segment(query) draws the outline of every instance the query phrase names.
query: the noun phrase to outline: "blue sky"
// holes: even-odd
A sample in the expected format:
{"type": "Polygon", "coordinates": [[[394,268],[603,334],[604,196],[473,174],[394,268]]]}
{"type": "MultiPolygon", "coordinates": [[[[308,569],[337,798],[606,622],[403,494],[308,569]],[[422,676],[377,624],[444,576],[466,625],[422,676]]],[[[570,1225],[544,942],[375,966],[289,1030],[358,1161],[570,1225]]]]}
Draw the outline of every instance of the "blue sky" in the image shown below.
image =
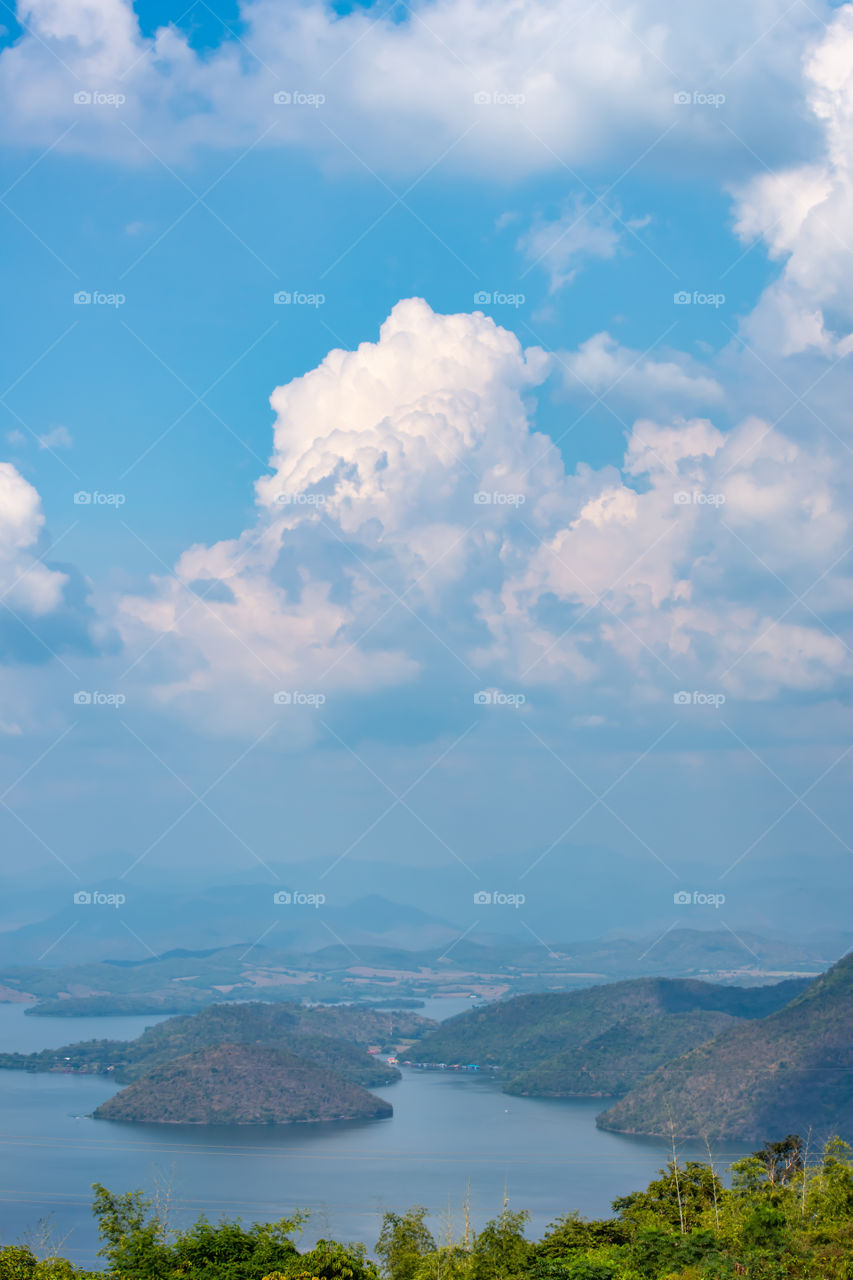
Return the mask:
{"type": "Polygon", "coordinates": [[[550,846],[592,845],[671,867],[676,880],[698,861],[718,875],[743,854],[779,876],[842,850],[850,667],[850,445],[845,421],[851,328],[847,114],[853,6],[699,4],[689,20],[650,0],[629,10],[561,1],[524,11],[435,0],[406,9],[179,5],[73,0],[58,17],[47,0],[33,0],[0,53],[0,95],[7,124],[0,165],[7,333],[2,352],[4,473],[2,683],[3,838],[15,876],[71,876],[92,858],[188,865],[213,876],[312,853],[441,863],[516,856],[521,869],[550,846]],[[199,808],[178,823],[185,801],[213,785],[226,821],[199,808]],[[418,816],[384,803],[421,777],[418,816]],[[113,704],[74,704],[78,691],[108,693],[113,704]],[[622,776],[610,807],[586,804],[622,776]],[[283,712],[279,691],[315,697],[283,712]],[[75,305],[77,291],[120,299],[75,305]],[[120,497],[75,504],[78,492],[120,497]]]}

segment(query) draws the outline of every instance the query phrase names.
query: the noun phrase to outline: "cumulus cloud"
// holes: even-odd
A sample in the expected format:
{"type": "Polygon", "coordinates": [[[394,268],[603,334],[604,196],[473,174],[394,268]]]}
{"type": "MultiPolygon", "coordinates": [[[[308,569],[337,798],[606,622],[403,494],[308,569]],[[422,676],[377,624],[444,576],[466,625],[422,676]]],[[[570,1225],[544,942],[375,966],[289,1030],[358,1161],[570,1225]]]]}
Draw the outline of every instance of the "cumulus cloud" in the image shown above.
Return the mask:
{"type": "Polygon", "coordinates": [[[608,400],[613,398],[634,403],[675,404],[714,403],[723,400],[723,390],[718,381],[704,369],[680,354],[671,359],[659,359],[620,345],[607,331],[591,336],[574,351],[561,354],[561,363],[569,390],[591,392],[608,400]]]}
{"type": "Polygon", "coordinates": [[[704,420],[663,424],[640,420],[629,439],[621,476],[612,469],[597,474],[577,515],[544,539],[521,573],[508,580],[492,602],[493,629],[500,634],[504,659],[514,653],[533,680],[553,680],[585,656],[591,666],[588,678],[612,679],[611,656],[621,661],[623,687],[642,680],[658,685],[668,677],[710,681],[742,698],[768,698],[786,689],[831,689],[849,672],[851,649],[826,620],[849,608],[849,578],[841,576],[820,597],[823,616],[791,614],[791,604],[820,583],[828,560],[841,557],[849,544],[849,520],[833,460],[809,453],[759,420],[749,420],[725,434],[704,420]],[[556,644],[549,630],[536,625],[537,607],[549,597],[579,608],[565,643],[556,644]]]}
{"type": "Polygon", "coordinates": [[[823,132],[823,156],[819,162],[761,175],[739,193],[736,229],[744,240],[763,239],[771,258],[784,263],[781,275],[766,291],[746,325],[747,333],[762,347],[788,356],[809,350],[837,358],[853,351],[853,185],[853,6],[848,4],[837,11],[823,39],[805,63],[809,105],[823,132]]]}
{"type": "Polygon", "coordinates": [[[725,432],[706,419],[637,420],[620,466],[567,471],[555,444],[532,426],[532,392],[551,370],[553,361],[481,315],[437,315],[420,299],[397,305],[375,341],[350,352],[333,350],[317,368],[274,391],[271,401],[276,413],[271,473],[257,481],[258,521],[238,539],[186,551],[173,578],[155,580],[151,593],[122,601],[122,628],[130,650],[149,655],[142,665],[164,702],[204,709],[214,719],[242,723],[280,687],[347,697],[429,681],[534,684],[577,706],[592,690],[627,700],[670,697],[674,683],[701,680],[748,698],[767,698],[788,690],[830,692],[849,672],[849,650],[832,621],[850,607],[850,583],[841,560],[850,532],[838,462],[804,447],[754,417],[725,432]]]}
{"type": "Polygon", "coordinates": [[[14,732],[18,721],[32,722],[35,706],[55,699],[55,690],[24,686],[21,674],[21,665],[43,667],[56,659],[67,675],[75,675],[62,655],[92,656],[115,647],[116,638],[108,624],[99,625],[89,598],[89,587],[75,566],[48,561],[48,551],[42,547],[46,523],[39,493],[10,462],[0,463],[0,689],[6,710],[16,709],[16,717],[7,732],[14,732]]]}
{"type": "Polygon", "coordinates": [[[37,617],[47,614],[59,605],[67,579],[64,574],[48,568],[36,558],[35,552],[45,522],[39,495],[11,463],[0,463],[0,595],[9,608],[37,617]]]}
{"type": "Polygon", "coordinates": [[[400,20],[357,6],[344,15],[320,4],[274,5],[265,0],[245,0],[240,9],[240,42],[224,34],[220,44],[199,54],[180,30],[169,25],[143,38],[130,0],[28,0],[19,7],[24,33],[0,55],[0,106],[12,140],[53,146],[67,127],[74,127],[57,145],[147,163],[151,158],[145,147],[172,158],[196,146],[308,145],[312,152],[348,162],[333,133],[357,140],[356,150],[371,163],[417,171],[452,149],[448,162],[504,175],[605,158],[628,165],[676,124],[677,129],[665,144],[693,164],[700,139],[703,165],[741,145],[703,111],[683,111],[672,102],[675,90],[714,91],[725,78],[726,104],[738,133],[765,156],[773,145],[759,117],[774,118],[778,146],[796,148],[804,141],[798,108],[798,50],[820,29],[825,6],[789,6],[785,0],[758,0],[750,5],[706,1],[680,9],[660,0],[618,0],[611,6],[588,5],[587,0],[539,0],[521,7],[512,0],[425,0],[400,20]],[[303,103],[297,93],[326,97],[321,108],[303,103]],[[272,101],[275,93],[291,96],[280,106],[272,101]]]}

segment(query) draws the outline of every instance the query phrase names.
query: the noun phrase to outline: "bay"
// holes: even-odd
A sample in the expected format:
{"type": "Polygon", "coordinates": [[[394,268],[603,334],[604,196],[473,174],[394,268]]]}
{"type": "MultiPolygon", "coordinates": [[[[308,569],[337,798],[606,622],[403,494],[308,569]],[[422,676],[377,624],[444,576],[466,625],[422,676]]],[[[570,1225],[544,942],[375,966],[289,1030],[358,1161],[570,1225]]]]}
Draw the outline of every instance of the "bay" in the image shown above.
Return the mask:
{"type": "MultiPolygon", "coordinates": [[[[466,1193],[475,1228],[500,1211],[506,1193],[511,1206],[531,1211],[530,1235],[537,1236],[557,1215],[576,1208],[586,1215],[607,1214],[613,1198],[645,1185],[668,1158],[667,1144],[606,1134],[595,1127],[595,1116],[606,1104],[600,1100],[552,1100],[508,1097],[496,1081],[448,1073],[405,1070],[403,1080],[377,1092],[395,1106],[391,1120],[277,1127],[142,1125],[93,1120],[90,1113],[117,1088],[102,1077],[0,1071],[0,1136],[4,1172],[0,1181],[0,1242],[42,1235],[62,1244],[62,1253],[81,1264],[94,1264],[98,1238],[90,1210],[92,1181],[101,1182],[116,1192],[138,1187],[169,1202],[172,1226],[186,1225],[204,1211],[213,1221],[225,1215],[250,1221],[275,1219],[301,1207],[312,1214],[302,1240],[307,1245],[323,1235],[375,1244],[384,1211],[422,1203],[431,1210],[434,1234],[460,1226],[466,1193]]],[[[0,1005],[0,1041],[7,1050],[53,1047],[79,1039],[133,1037],[157,1018],[24,1018],[22,1006],[0,1005]]],[[[731,1146],[713,1153],[721,1166],[744,1152],[731,1146]]],[[[690,1144],[682,1144],[681,1154],[693,1154],[690,1144]]]]}

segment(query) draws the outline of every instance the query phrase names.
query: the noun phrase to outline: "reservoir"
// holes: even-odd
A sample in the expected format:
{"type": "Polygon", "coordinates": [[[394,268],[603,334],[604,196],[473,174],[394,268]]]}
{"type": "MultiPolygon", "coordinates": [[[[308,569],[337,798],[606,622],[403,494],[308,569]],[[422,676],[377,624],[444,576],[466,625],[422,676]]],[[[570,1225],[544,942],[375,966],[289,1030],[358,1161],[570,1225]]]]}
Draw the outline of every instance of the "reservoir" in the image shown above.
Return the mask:
{"type": "MultiPolygon", "coordinates": [[[[115,1192],[138,1188],[169,1201],[171,1225],[184,1226],[204,1211],[210,1219],[241,1217],[247,1222],[280,1218],[299,1208],[312,1212],[301,1240],[306,1247],[321,1236],[364,1241],[372,1249],[378,1237],[383,1212],[421,1204],[430,1208],[433,1235],[443,1235],[447,1222],[458,1230],[467,1191],[475,1229],[500,1212],[506,1191],[511,1208],[530,1210],[529,1236],[536,1237],[558,1216],[573,1209],[590,1216],[607,1215],[613,1198],[645,1186],[669,1157],[668,1144],[604,1133],[595,1127],[595,1115],[607,1105],[603,1100],[556,1100],[508,1097],[493,1078],[405,1069],[402,1081],[375,1092],[393,1104],[394,1118],[380,1121],[252,1128],[145,1125],[92,1120],[89,1113],[118,1088],[103,1077],[0,1071],[0,1144],[3,1156],[0,1184],[0,1244],[44,1236],[61,1245],[60,1253],[80,1265],[94,1265],[98,1241],[91,1211],[91,1182],[99,1181],[115,1192]]],[[[4,1051],[27,1051],[93,1038],[133,1038],[158,1019],[150,1017],[52,1018],[26,1017],[22,1005],[0,1005],[0,1043],[4,1051]]],[[[720,1167],[748,1149],[729,1145],[713,1152],[720,1167]]],[[[683,1157],[705,1158],[707,1153],[686,1142],[678,1149],[683,1157]]]]}

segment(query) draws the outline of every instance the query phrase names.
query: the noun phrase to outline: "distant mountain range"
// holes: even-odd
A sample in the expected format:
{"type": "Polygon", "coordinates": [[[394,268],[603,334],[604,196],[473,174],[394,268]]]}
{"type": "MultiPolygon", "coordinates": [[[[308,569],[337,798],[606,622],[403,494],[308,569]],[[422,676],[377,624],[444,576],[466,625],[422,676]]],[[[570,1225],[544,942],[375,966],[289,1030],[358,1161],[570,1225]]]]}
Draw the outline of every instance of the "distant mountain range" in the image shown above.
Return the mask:
{"type": "Polygon", "coordinates": [[[481,945],[528,944],[532,933],[550,944],[624,936],[652,942],[673,926],[702,930],[732,929],[747,942],[750,935],[836,956],[853,942],[846,904],[853,889],[853,864],[847,856],[811,851],[801,865],[752,855],[727,872],[737,851],[721,851],[718,865],[676,862],[678,876],[640,850],[632,857],[606,848],[565,845],[542,857],[542,849],[441,865],[415,866],[347,857],[333,867],[317,858],[244,869],[239,875],[199,866],[182,870],[146,859],[125,877],[122,872],[134,859],[128,854],[92,859],[78,868],[78,881],[58,867],[47,866],[36,885],[8,859],[0,875],[0,963],[76,964],[107,959],[138,959],[182,947],[196,951],[264,941],[278,950],[314,952],[339,940],[359,951],[362,945],[444,950],[463,934],[481,945]],[[74,904],[74,893],[124,894],[120,909],[74,904]],[[274,893],[326,895],[321,911],[306,903],[275,904],[274,893]],[[506,900],[520,893],[526,899],[519,909],[506,900]],[[686,892],[689,903],[676,903],[674,894],[686,892]]]}
{"type": "Polygon", "coordinates": [[[353,948],[367,943],[421,949],[445,947],[458,938],[461,928],[410,905],[393,902],[375,893],[344,906],[324,902],[321,909],[302,898],[316,898],[320,891],[313,887],[310,893],[293,883],[281,887],[253,885],[216,886],[199,889],[192,895],[173,895],[131,888],[122,882],[108,880],[76,893],[84,900],[75,902],[73,892],[66,892],[64,904],[47,916],[0,934],[0,964],[83,964],[105,960],[138,960],[178,948],[195,951],[241,945],[244,950],[260,938],[288,951],[311,952],[342,939],[353,948]]]}

